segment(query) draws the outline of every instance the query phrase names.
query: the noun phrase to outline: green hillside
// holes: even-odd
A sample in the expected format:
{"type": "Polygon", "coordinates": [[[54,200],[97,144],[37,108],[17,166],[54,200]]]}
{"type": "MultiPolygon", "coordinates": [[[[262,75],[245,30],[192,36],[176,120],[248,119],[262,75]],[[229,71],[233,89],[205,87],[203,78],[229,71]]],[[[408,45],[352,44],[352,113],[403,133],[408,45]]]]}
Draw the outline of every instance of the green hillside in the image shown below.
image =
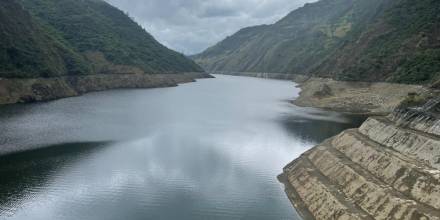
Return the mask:
{"type": "Polygon", "coordinates": [[[44,77],[61,75],[76,74],[83,74],[89,72],[90,70],[82,55],[77,53],[67,46],[45,27],[39,24],[14,0],[2,0],[0,3],[0,77],[33,77],[44,76],[44,77]]]}
{"type": "Polygon", "coordinates": [[[394,0],[387,3],[379,15],[364,29],[358,34],[354,34],[354,38],[342,47],[337,50],[333,55],[312,72],[315,74],[330,76],[338,79],[355,80],[360,80],[364,79],[376,81],[381,80],[404,83],[426,83],[434,81],[440,77],[440,1],[432,0],[419,0],[415,1],[407,0],[394,0]]]}
{"type": "Polygon", "coordinates": [[[131,73],[135,72],[156,73],[196,72],[204,71],[196,64],[183,55],[167,48],[160,44],[140,26],[120,10],[101,0],[1,0],[0,5],[0,48],[1,52],[0,63],[0,77],[47,77],[63,75],[91,74],[100,73],[131,73]]]}
{"type": "Polygon", "coordinates": [[[276,72],[331,77],[343,80],[372,81],[385,81],[409,83],[426,83],[438,78],[440,74],[439,39],[439,29],[440,1],[432,0],[323,0],[309,4],[292,12],[283,19],[272,25],[259,26],[244,29],[231,36],[200,54],[192,56],[198,63],[208,70],[255,72],[276,72]]]}

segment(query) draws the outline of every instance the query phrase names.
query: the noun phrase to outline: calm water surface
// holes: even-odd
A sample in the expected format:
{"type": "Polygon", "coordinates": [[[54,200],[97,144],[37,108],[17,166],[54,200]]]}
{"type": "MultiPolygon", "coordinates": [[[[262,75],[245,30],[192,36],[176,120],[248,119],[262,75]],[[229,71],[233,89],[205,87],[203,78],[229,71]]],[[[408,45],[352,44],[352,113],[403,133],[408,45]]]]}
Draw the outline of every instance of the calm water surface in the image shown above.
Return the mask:
{"type": "Polygon", "coordinates": [[[142,90],[119,90],[96,93],[45,103],[0,107],[0,149],[3,154],[26,149],[36,149],[22,153],[9,154],[0,158],[0,219],[15,220],[83,220],[208,219],[299,219],[283,191],[283,186],[275,178],[286,164],[315,144],[347,128],[358,126],[362,119],[340,114],[292,106],[287,100],[294,99],[299,91],[292,82],[217,75],[217,79],[209,79],[173,88],[142,90]]]}

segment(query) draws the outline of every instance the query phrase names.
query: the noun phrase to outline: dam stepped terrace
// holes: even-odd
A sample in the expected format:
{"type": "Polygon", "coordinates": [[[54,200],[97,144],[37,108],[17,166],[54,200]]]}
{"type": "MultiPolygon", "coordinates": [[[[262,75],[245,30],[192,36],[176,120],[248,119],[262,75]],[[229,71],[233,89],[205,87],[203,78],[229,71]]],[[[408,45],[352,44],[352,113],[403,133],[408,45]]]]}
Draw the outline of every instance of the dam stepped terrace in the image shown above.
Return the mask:
{"type": "Polygon", "coordinates": [[[371,117],[359,128],[345,131],[338,135],[325,141],[307,152],[284,168],[284,176],[287,193],[292,202],[305,219],[440,219],[440,116],[440,98],[428,102],[422,107],[397,110],[386,117],[371,117]]]}

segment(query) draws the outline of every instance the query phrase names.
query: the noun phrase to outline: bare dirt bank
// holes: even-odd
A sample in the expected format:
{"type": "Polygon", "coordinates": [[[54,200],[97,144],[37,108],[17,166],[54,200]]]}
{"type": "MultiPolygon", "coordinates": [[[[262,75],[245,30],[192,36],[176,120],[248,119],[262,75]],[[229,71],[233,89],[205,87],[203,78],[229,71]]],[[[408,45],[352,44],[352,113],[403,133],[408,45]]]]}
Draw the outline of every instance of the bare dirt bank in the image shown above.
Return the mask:
{"type": "Polygon", "coordinates": [[[391,112],[404,100],[408,97],[408,94],[425,94],[429,93],[429,89],[419,85],[411,85],[387,83],[346,82],[342,81],[337,81],[326,78],[311,78],[299,84],[299,86],[302,90],[299,97],[292,102],[299,106],[321,108],[336,111],[364,114],[381,115],[385,115],[391,112]]]}
{"type": "Polygon", "coordinates": [[[129,88],[146,88],[169,87],[176,86],[181,83],[193,82],[199,78],[211,78],[211,75],[204,73],[187,73],[183,74],[105,74],[81,76],[71,76],[51,78],[21,79],[0,79],[0,104],[7,104],[22,103],[53,100],[67,97],[78,96],[87,92],[100,91],[112,89],[129,88]]]}
{"type": "Polygon", "coordinates": [[[382,116],[371,117],[359,128],[344,131],[340,134],[325,141],[302,155],[284,168],[284,173],[278,178],[285,184],[287,195],[304,219],[357,219],[361,220],[384,219],[403,219],[407,220],[420,219],[440,220],[440,148],[440,111],[440,98],[435,98],[418,107],[400,108],[386,117],[382,116]]]}

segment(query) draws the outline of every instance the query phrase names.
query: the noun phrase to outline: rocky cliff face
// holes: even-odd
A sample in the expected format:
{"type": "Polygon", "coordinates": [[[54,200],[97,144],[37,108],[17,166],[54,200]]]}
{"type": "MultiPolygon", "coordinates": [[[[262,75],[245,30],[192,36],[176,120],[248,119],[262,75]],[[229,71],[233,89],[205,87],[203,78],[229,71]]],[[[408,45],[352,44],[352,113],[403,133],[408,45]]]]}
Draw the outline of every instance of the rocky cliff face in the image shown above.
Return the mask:
{"type": "Polygon", "coordinates": [[[293,204],[305,219],[440,219],[440,99],[433,99],[421,107],[403,108],[398,110],[386,117],[373,117],[367,120],[360,128],[345,131],[339,135],[328,140],[307,152],[284,168],[283,181],[286,186],[286,191],[293,204]]]}

